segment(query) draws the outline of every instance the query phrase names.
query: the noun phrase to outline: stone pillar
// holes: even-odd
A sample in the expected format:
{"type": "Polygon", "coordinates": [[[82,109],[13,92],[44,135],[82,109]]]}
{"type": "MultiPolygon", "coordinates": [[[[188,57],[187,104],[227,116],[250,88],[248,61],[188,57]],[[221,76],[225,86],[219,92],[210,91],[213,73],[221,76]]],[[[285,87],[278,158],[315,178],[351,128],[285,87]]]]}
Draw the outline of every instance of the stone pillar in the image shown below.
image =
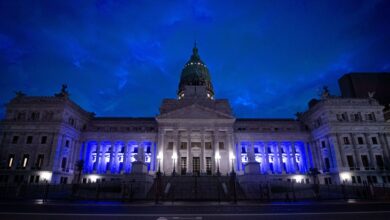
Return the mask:
{"type": "Polygon", "coordinates": [[[317,148],[316,146],[317,157],[317,161],[318,161],[320,166],[319,169],[324,170],[325,170],[326,166],[325,168],[324,159],[322,153],[322,148],[320,140],[317,140],[316,142],[317,148]]]}
{"type": "Polygon", "coordinates": [[[200,165],[200,172],[203,173],[205,172],[205,166],[204,151],[205,146],[204,135],[204,131],[202,128],[201,135],[201,150],[200,165]]]}
{"type": "Polygon", "coordinates": [[[363,169],[362,169],[362,165],[360,156],[356,146],[355,134],[351,133],[352,145],[355,159],[354,163],[355,161],[355,166],[359,168],[361,170],[365,170],[363,169]]]}
{"type": "Polygon", "coordinates": [[[369,166],[371,171],[371,168],[376,168],[376,165],[374,161],[374,156],[372,150],[372,145],[370,140],[369,135],[370,134],[366,133],[363,135],[365,136],[369,157],[369,166]]]}
{"type": "Polygon", "coordinates": [[[101,153],[100,155],[101,147],[101,141],[99,141],[97,142],[96,151],[96,161],[93,168],[94,173],[101,173],[99,172],[100,170],[100,165],[99,167],[100,161],[100,157],[101,153]]]}
{"type": "Polygon", "coordinates": [[[379,140],[383,151],[383,157],[384,165],[386,168],[389,167],[390,156],[389,147],[387,143],[386,138],[384,133],[378,133],[379,140]]]}
{"type": "Polygon", "coordinates": [[[285,168],[284,170],[283,161],[283,155],[282,151],[281,142],[279,142],[277,143],[278,153],[278,161],[279,171],[281,174],[285,174],[286,172],[285,168]]]}
{"type": "MultiPolygon", "coordinates": [[[[160,163],[156,166],[160,166],[160,168],[161,172],[165,172],[164,166],[164,162],[166,155],[164,153],[165,151],[164,146],[165,148],[164,139],[164,133],[163,129],[159,129],[158,132],[158,139],[157,150],[156,155],[160,155],[161,152],[162,158],[156,163],[160,163]]],[[[157,168],[158,170],[158,167],[157,168]]]]}
{"type": "Polygon", "coordinates": [[[88,170],[88,168],[90,165],[90,159],[91,157],[89,153],[88,155],[89,141],[83,141],[83,153],[82,158],[84,161],[84,171],[86,171],[90,172],[90,170],[88,170]]]}
{"type": "Polygon", "coordinates": [[[187,156],[187,172],[189,173],[193,173],[192,161],[191,146],[191,129],[188,129],[187,132],[188,133],[187,138],[187,149],[188,147],[187,156]]]}
{"type": "Polygon", "coordinates": [[[130,158],[131,152],[128,151],[130,151],[129,146],[129,144],[126,140],[124,143],[124,152],[123,163],[123,167],[121,172],[124,173],[128,173],[130,170],[130,162],[131,162],[130,158]]]}
{"type": "Polygon", "coordinates": [[[336,143],[338,147],[340,155],[341,165],[344,169],[347,167],[346,164],[346,158],[342,144],[340,135],[338,134],[336,134],[336,143]]]}
{"type": "Polygon", "coordinates": [[[236,158],[238,166],[238,171],[241,171],[242,170],[242,166],[241,153],[242,149],[240,141],[235,141],[235,145],[237,149],[238,147],[238,152],[236,152],[236,158]]]}
{"type": "Polygon", "coordinates": [[[106,174],[107,172],[110,173],[115,173],[115,171],[113,170],[115,167],[114,155],[115,149],[114,151],[115,145],[115,141],[113,140],[111,140],[110,143],[111,146],[109,154],[110,154],[109,156],[110,160],[109,163],[109,167],[107,171],[106,169],[106,174]]]}
{"type": "Polygon", "coordinates": [[[304,142],[303,150],[303,152],[304,150],[303,155],[305,155],[305,163],[303,163],[305,167],[304,171],[307,172],[308,172],[311,167],[310,156],[309,151],[309,147],[310,147],[308,142],[304,142]]]}
{"type": "Polygon", "coordinates": [[[294,169],[294,172],[297,173],[299,172],[299,168],[296,160],[296,153],[295,142],[291,142],[292,157],[292,161],[294,169]]]}
{"type": "Polygon", "coordinates": [[[329,147],[332,158],[333,164],[333,170],[337,172],[343,170],[339,168],[343,167],[342,165],[342,155],[340,151],[340,148],[338,143],[338,139],[337,135],[331,135],[327,137],[328,141],[331,145],[329,147]]]}
{"type": "Polygon", "coordinates": [[[213,142],[213,150],[212,161],[214,173],[217,173],[217,160],[216,162],[215,157],[216,153],[220,150],[217,150],[219,146],[218,145],[218,138],[217,133],[214,129],[213,142]]]}
{"type": "Polygon", "coordinates": [[[264,157],[263,161],[265,169],[264,170],[265,174],[268,174],[270,169],[268,168],[270,168],[269,165],[269,160],[268,147],[268,143],[266,142],[264,142],[264,153],[263,157],[264,155],[263,159],[264,157]]]}

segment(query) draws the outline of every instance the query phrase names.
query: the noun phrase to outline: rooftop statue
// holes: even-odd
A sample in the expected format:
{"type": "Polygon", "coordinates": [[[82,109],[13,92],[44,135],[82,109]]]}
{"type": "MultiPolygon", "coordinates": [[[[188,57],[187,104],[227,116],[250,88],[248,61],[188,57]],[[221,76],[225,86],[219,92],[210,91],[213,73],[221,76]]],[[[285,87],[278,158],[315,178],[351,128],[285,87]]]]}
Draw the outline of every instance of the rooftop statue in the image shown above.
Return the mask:
{"type": "Polygon", "coordinates": [[[61,88],[61,89],[60,93],[56,93],[55,96],[58,97],[68,97],[69,95],[68,90],[67,92],[67,88],[68,88],[66,84],[63,84],[61,88]]]}

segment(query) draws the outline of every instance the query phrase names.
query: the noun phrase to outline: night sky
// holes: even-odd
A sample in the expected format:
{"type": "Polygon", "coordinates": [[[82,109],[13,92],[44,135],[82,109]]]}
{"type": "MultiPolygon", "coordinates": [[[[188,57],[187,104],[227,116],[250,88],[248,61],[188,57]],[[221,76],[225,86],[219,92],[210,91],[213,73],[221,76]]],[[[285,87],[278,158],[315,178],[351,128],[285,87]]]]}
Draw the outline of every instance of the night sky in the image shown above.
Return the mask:
{"type": "Polygon", "coordinates": [[[4,116],[4,104],[14,96],[14,91],[20,90],[29,95],[51,96],[60,90],[61,84],[67,83],[72,99],[87,111],[95,112],[99,116],[155,116],[163,98],[175,98],[181,71],[191,54],[194,41],[198,41],[199,54],[209,68],[217,98],[228,98],[237,117],[285,118],[294,116],[294,112],[306,110],[309,99],[317,97],[322,86],[327,84],[333,94],[339,95],[337,80],[343,74],[354,71],[390,71],[390,0],[308,1],[287,0],[283,1],[119,1],[86,1],[74,0],[54,1],[0,0],[0,101],[2,105],[0,117],[4,116]]]}

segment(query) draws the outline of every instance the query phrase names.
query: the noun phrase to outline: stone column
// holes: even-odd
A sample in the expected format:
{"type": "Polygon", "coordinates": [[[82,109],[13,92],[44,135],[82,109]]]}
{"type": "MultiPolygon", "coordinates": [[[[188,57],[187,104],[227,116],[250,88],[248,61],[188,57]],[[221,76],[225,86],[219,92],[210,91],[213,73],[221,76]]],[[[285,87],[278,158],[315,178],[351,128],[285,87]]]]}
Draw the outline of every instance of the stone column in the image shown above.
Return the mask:
{"type": "Polygon", "coordinates": [[[294,172],[297,173],[299,172],[299,167],[296,160],[296,153],[295,142],[291,142],[292,157],[292,161],[294,169],[294,172]]]}
{"type": "Polygon", "coordinates": [[[96,162],[94,163],[93,172],[95,173],[99,173],[99,171],[100,165],[99,167],[100,161],[100,154],[101,146],[101,142],[100,139],[97,143],[96,150],[96,162]]]}
{"type": "Polygon", "coordinates": [[[235,141],[235,146],[238,147],[238,152],[236,152],[237,156],[236,154],[237,165],[238,163],[238,169],[236,170],[241,171],[242,169],[242,165],[241,154],[242,149],[240,141],[235,140],[237,141],[235,141]]]}
{"type": "Polygon", "coordinates": [[[187,172],[189,173],[193,173],[192,161],[191,146],[191,129],[188,129],[187,132],[188,132],[187,141],[187,149],[188,147],[187,156],[187,172]]]}
{"type": "Polygon", "coordinates": [[[201,150],[200,165],[200,172],[203,173],[205,172],[204,166],[205,168],[204,150],[205,146],[204,135],[204,131],[202,128],[201,133],[201,150]]]}
{"type": "Polygon", "coordinates": [[[343,170],[339,168],[343,167],[342,156],[338,142],[338,138],[337,135],[333,135],[335,134],[328,136],[328,142],[332,145],[328,147],[331,149],[332,161],[334,161],[333,165],[333,169],[336,171],[340,171],[343,170]],[[333,146],[333,150],[332,148],[333,146]]]}
{"type": "Polygon", "coordinates": [[[324,159],[322,153],[322,146],[320,140],[317,140],[316,143],[317,147],[316,148],[317,156],[318,160],[316,161],[318,161],[320,166],[319,169],[324,170],[325,170],[326,166],[325,168],[324,159]]]}
{"type": "Polygon", "coordinates": [[[129,143],[126,141],[124,141],[124,147],[123,162],[122,171],[120,172],[124,173],[128,173],[129,171],[130,164],[130,160],[129,143]]]}
{"type": "Polygon", "coordinates": [[[309,169],[311,168],[310,156],[309,151],[309,147],[310,147],[308,142],[304,142],[303,150],[303,152],[304,150],[303,155],[305,155],[305,170],[306,172],[310,170],[309,169]]]}
{"type": "Polygon", "coordinates": [[[363,135],[365,136],[369,157],[369,167],[371,171],[371,168],[376,168],[376,164],[374,162],[374,158],[372,150],[372,145],[370,140],[369,135],[370,134],[366,133],[363,135]]]}
{"type": "Polygon", "coordinates": [[[279,160],[278,158],[279,171],[281,174],[285,174],[286,172],[285,168],[284,170],[283,161],[283,155],[282,151],[281,142],[279,142],[277,143],[278,153],[279,155],[278,156],[279,160]]]}
{"type": "Polygon", "coordinates": [[[115,146],[115,142],[116,141],[112,140],[110,142],[111,147],[110,150],[109,154],[110,152],[109,159],[110,157],[109,166],[108,170],[106,170],[106,174],[107,172],[109,173],[113,173],[111,172],[115,173],[115,171],[113,170],[115,166],[114,155],[115,149],[114,151],[115,146]]]}
{"type": "Polygon", "coordinates": [[[383,156],[384,166],[387,167],[389,166],[390,157],[389,154],[389,147],[386,141],[386,138],[384,133],[378,133],[379,140],[383,151],[383,156]]]}
{"type": "Polygon", "coordinates": [[[214,173],[217,173],[217,161],[215,160],[215,156],[218,151],[217,152],[218,146],[218,137],[216,131],[214,130],[212,145],[213,143],[213,154],[211,158],[212,160],[213,167],[214,173]]]}
{"type": "Polygon", "coordinates": [[[362,169],[362,165],[360,156],[356,146],[355,134],[351,133],[351,137],[353,146],[353,151],[355,159],[355,166],[359,168],[361,170],[365,170],[363,169],[362,169]]]}
{"type": "Polygon", "coordinates": [[[344,168],[348,167],[346,165],[346,155],[345,155],[341,140],[341,138],[339,134],[336,134],[336,139],[337,143],[336,141],[339,150],[341,162],[341,166],[344,168]]]}
{"type": "MultiPolygon", "coordinates": [[[[164,146],[165,148],[164,141],[164,133],[163,129],[159,129],[158,132],[158,137],[157,150],[156,155],[159,155],[161,152],[162,158],[159,159],[161,160],[156,162],[160,164],[156,165],[161,167],[160,168],[161,172],[164,172],[164,162],[166,155],[164,153],[165,151],[164,146]]],[[[158,167],[157,168],[158,170],[158,167]]]]}
{"type": "Polygon", "coordinates": [[[268,143],[266,142],[264,142],[264,156],[263,154],[264,158],[263,156],[264,168],[265,168],[264,170],[265,174],[268,174],[270,169],[269,168],[269,162],[268,147],[268,143]]]}

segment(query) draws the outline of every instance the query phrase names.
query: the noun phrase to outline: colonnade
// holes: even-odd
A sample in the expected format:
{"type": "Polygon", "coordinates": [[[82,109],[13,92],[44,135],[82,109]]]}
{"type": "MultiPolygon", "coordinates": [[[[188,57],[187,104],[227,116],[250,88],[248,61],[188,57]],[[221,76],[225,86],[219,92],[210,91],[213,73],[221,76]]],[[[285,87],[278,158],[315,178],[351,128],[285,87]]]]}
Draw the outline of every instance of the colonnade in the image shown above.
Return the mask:
{"type": "Polygon", "coordinates": [[[145,158],[143,159],[146,163],[148,165],[148,169],[153,171],[156,169],[155,156],[156,146],[154,142],[150,141],[84,141],[81,150],[81,157],[84,161],[84,173],[111,174],[130,173],[132,164],[131,163],[137,160],[137,156],[141,147],[145,153],[145,158]]]}
{"type": "Polygon", "coordinates": [[[266,142],[262,141],[238,141],[236,144],[236,153],[240,158],[237,162],[237,170],[244,172],[244,167],[246,163],[250,162],[250,155],[253,155],[255,161],[260,163],[260,172],[264,174],[307,173],[311,166],[313,168],[311,155],[308,143],[300,141],[270,141],[266,142]]]}

